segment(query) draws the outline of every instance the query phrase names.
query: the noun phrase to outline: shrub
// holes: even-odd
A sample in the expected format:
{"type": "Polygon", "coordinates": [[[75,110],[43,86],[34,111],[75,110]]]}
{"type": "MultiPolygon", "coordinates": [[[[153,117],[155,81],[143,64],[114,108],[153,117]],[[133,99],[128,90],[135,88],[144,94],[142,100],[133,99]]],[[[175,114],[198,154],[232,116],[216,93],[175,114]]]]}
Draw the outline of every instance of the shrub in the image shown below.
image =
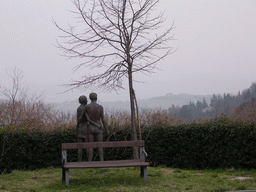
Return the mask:
{"type": "Polygon", "coordinates": [[[182,168],[203,169],[228,168],[232,167],[237,168],[256,168],[255,159],[256,151],[255,147],[256,141],[256,129],[254,123],[243,123],[225,120],[216,120],[203,123],[195,123],[166,128],[157,127],[151,131],[146,141],[147,150],[149,154],[149,160],[153,166],[164,165],[170,167],[182,168]]]}
{"type": "MultiPolygon", "coordinates": [[[[205,169],[228,168],[237,168],[256,169],[256,162],[255,158],[256,154],[256,127],[254,122],[245,122],[231,121],[223,116],[222,118],[200,123],[183,124],[174,126],[158,125],[156,124],[143,129],[142,134],[142,138],[146,143],[146,150],[148,154],[148,160],[152,166],[162,166],[178,168],[205,169]]],[[[21,170],[26,169],[38,169],[51,166],[56,167],[61,167],[61,143],[77,142],[77,134],[74,126],[67,129],[56,129],[52,131],[31,130],[27,128],[22,128],[5,127],[0,130],[0,172],[10,172],[15,169],[21,170]]],[[[126,159],[131,158],[133,152],[131,148],[108,148],[104,150],[104,159],[109,160],[126,159]]],[[[117,141],[130,140],[131,136],[128,128],[124,128],[114,132],[108,137],[104,136],[104,141],[117,141]]],[[[69,150],[68,155],[69,161],[77,161],[77,150],[69,150]]],[[[94,154],[95,160],[99,160],[96,148],[94,154]]]]}

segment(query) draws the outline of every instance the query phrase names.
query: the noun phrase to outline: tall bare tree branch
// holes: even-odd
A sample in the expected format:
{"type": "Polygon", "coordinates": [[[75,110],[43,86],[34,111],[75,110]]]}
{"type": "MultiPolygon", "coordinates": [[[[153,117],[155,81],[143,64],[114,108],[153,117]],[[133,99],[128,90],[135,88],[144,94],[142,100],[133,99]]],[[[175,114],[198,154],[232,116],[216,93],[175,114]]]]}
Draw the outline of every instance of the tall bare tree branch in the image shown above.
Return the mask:
{"type": "Polygon", "coordinates": [[[79,22],[75,27],[71,26],[67,29],[62,28],[55,22],[56,27],[60,29],[65,35],[59,37],[57,44],[63,51],[64,55],[70,58],[81,58],[82,62],[76,66],[75,70],[81,69],[82,66],[90,68],[90,73],[85,74],[81,80],[76,80],[69,84],[72,88],[81,88],[85,89],[92,87],[108,90],[118,90],[123,88],[123,79],[128,77],[131,108],[131,123],[133,140],[137,140],[135,125],[135,117],[133,80],[133,73],[138,72],[147,73],[151,73],[157,63],[168,55],[172,53],[172,49],[168,44],[172,37],[170,33],[173,28],[173,24],[163,32],[159,30],[162,26],[164,22],[163,13],[154,16],[153,12],[159,0],[86,0],[88,1],[73,0],[74,4],[77,10],[75,14],[79,16],[79,22]],[[103,73],[93,72],[93,69],[105,68],[103,73]]]}

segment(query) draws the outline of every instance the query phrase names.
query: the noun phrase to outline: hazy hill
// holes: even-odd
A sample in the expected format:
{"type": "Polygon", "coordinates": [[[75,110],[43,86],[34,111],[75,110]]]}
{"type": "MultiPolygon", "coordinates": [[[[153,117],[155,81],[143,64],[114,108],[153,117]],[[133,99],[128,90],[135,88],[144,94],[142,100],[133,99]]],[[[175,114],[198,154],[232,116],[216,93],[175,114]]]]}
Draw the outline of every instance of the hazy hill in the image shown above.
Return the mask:
{"type": "MultiPolygon", "coordinates": [[[[169,94],[165,96],[154,97],[149,99],[142,99],[138,100],[138,104],[140,109],[147,109],[145,108],[152,109],[167,109],[173,105],[178,106],[189,104],[189,102],[193,102],[196,103],[196,101],[202,101],[204,97],[205,98],[207,103],[210,103],[210,98],[211,100],[212,95],[199,95],[179,94],[169,94]]],[[[130,107],[129,101],[104,102],[98,101],[98,103],[102,105],[104,107],[105,111],[112,110],[125,110],[129,111],[130,107]]],[[[56,107],[61,110],[71,112],[71,113],[76,112],[76,110],[79,105],[78,100],[74,100],[74,101],[59,103],[61,104],[55,104],[56,107]]]]}
{"type": "Polygon", "coordinates": [[[171,107],[172,105],[179,106],[189,104],[189,102],[192,102],[196,103],[196,101],[203,101],[204,97],[205,98],[207,103],[209,103],[211,99],[212,96],[210,95],[205,95],[207,96],[202,95],[198,95],[180,94],[168,94],[170,95],[158,97],[154,97],[149,99],[143,100],[139,100],[139,107],[142,108],[150,108],[154,109],[156,108],[167,109],[171,107]]]}

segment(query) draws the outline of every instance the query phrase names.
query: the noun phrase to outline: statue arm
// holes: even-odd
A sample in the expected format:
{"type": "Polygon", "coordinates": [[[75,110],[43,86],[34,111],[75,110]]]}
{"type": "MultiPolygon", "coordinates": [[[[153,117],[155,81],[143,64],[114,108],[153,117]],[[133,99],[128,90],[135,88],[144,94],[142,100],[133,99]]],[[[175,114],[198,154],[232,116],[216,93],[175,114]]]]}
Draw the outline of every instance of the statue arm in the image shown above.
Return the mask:
{"type": "Polygon", "coordinates": [[[109,134],[109,130],[108,132],[107,126],[105,121],[104,116],[103,108],[102,108],[101,113],[100,117],[101,115],[101,120],[104,128],[107,134],[108,136],[109,134]]]}
{"type": "Polygon", "coordinates": [[[90,119],[87,113],[85,113],[86,118],[88,122],[100,129],[100,125],[99,125],[90,119]]]}

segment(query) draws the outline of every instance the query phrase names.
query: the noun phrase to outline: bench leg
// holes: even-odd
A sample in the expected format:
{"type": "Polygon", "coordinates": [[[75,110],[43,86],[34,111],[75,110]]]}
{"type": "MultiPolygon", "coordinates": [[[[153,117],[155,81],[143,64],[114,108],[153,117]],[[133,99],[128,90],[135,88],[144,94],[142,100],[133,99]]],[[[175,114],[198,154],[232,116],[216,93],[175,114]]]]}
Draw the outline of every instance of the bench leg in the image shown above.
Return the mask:
{"type": "Polygon", "coordinates": [[[63,166],[62,171],[62,181],[65,181],[65,170],[63,166]]]}
{"type": "Polygon", "coordinates": [[[144,177],[144,181],[146,184],[147,180],[147,167],[146,166],[144,167],[140,167],[140,176],[143,177],[144,177]]]}
{"type": "Polygon", "coordinates": [[[147,176],[147,167],[144,167],[144,182],[146,183],[148,179],[147,176]]]}
{"type": "Polygon", "coordinates": [[[69,185],[69,169],[65,169],[65,181],[66,185],[69,185]]]}
{"type": "Polygon", "coordinates": [[[144,167],[140,167],[140,177],[144,177],[144,167]]]}

